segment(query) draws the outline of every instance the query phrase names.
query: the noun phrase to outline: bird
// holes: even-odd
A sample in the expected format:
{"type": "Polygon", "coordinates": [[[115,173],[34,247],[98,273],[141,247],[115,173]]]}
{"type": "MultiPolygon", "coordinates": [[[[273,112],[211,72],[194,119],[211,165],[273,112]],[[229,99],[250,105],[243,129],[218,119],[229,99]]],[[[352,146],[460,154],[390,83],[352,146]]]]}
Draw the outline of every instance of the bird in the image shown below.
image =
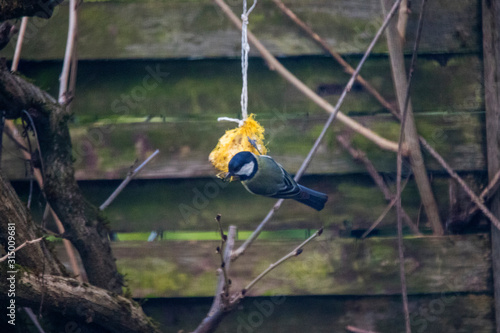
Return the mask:
{"type": "Polygon", "coordinates": [[[234,177],[240,180],[242,184],[250,193],[264,196],[274,198],[292,199],[311,207],[319,211],[323,209],[328,197],[326,194],[310,189],[299,184],[292,178],[284,168],[271,157],[266,155],[257,155],[248,151],[241,151],[233,156],[228,165],[228,172],[224,178],[227,179],[234,177]]]}

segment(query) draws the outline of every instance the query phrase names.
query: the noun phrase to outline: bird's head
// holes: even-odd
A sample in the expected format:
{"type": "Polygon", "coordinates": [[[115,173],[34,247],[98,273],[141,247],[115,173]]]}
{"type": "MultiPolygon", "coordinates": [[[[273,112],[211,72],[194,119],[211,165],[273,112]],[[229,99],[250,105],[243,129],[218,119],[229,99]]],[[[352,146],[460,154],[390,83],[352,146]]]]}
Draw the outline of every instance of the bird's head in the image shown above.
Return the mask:
{"type": "Polygon", "coordinates": [[[249,179],[253,177],[257,171],[258,167],[257,158],[253,153],[246,151],[235,154],[229,163],[228,168],[229,172],[226,178],[232,176],[237,176],[241,180],[245,180],[249,179]]]}

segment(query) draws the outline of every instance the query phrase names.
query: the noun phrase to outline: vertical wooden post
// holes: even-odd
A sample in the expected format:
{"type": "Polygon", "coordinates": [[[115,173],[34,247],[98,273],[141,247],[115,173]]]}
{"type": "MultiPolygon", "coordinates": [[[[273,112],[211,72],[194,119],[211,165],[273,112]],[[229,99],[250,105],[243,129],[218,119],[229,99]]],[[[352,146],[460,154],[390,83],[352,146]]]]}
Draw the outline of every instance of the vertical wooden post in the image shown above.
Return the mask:
{"type": "MultiPolygon", "coordinates": [[[[500,169],[500,0],[482,0],[482,9],[483,43],[484,79],[486,118],[487,150],[488,172],[490,181],[500,169]]],[[[492,261],[494,280],[495,309],[496,325],[496,332],[500,333],[500,230],[492,224],[491,229],[492,253],[492,261]]],[[[500,193],[497,193],[491,200],[490,210],[496,217],[500,217],[500,193]]]]}
{"type": "MultiPolygon", "coordinates": [[[[414,120],[411,102],[411,99],[408,104],[405,129],[404,127],[405,141],[409,150],[411,166],[424,208],[435,235],[443,235],[443,228],[439,215],[437,205],[430,185],[420,148],[419,139],[414,120]]],[[[401,38],[397,30],[397,23],[394,19],[389,24],[386,31],[387,40],[390,57],[393,80],[399,105],[400,113],[404,109],[407,87],[407,79],[401,38]]],[[[393,0],[382,0],[382,7],[384,11],[385,16],[388,10],[393,4],[393,0]]]]}

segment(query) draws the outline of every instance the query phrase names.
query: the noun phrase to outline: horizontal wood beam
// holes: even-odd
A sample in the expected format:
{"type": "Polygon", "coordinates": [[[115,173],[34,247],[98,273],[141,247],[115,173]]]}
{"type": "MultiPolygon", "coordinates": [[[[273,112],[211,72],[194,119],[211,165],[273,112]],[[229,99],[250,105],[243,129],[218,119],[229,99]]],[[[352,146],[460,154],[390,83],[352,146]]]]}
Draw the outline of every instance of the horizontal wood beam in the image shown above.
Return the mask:
{"type": "MultiPolygon", "coordinates": [[[[280,295],[397,295],[400,291],[399,283],[397,243],[395,238],[372,238],[364,240],[341,238],[330,239],[328,232],[322,238],[308,245],[301,255],[277,269],[267,276],[252,289],[252,295],[264,295],[270,292],[280,295]]],[[[218,245],[217,241],[160,241],[155,243],[139,242],[117,242],[112,245],[120,270],[128,276],[129,285],[135,297],[155,296],[164,297],[209,296],[213,294],[216,282],[215,271],[220,263],[214,251],[218,245]]],[[[490,241],[488,236],[480,234],[460,236],[405,238],[405,262],[409,295],[471,292],[478,293],[491,293],[491,276],[490,241]]],[[[270,264],[292,250],[301,241],[267,241],[261,240],[250,247],[243,259],[235,262],[231,266],[232,290],[236,291],[242,288],[270,264]]]]}
{"type": "MultiPolygon", "coordinates": [[[[194,1],[129,1],[125,2],[103,1],[84,3],[79,10],[79,30],[78,47],[79,59],[107,59],[240,57],[240,34],[214,5],[210,0],[194,1]]],[[[357,0],[327,1],[294,1],[286,1],[292,10],[341,54],[363,53],[382,20],[380,4],[372,1],[357,0]]],[[[425,53],[462,53],[479,52],[481,40],[477,27],[480,21],[477,0],[464,0],[457,4],[439,0],[429,4],[420,50],[425,53]]],[[[323,54],[322,50],[297,27],[293,26],[273,3],[264,1],[259,3],[250,18],[250,28],[274,55],[284,56],[323,54]]],[[[60,27],[67,27],[68,11],[65,4],[57,8],[50,20],[35,18],[28,23],[23,50],[23,59],[41,60],[63,59],[66,34],[60,27]]],[[[407,51],[411,47],[418,14],[419,5],[417,0],[413,5],[408,24],[407,51]]],[[[0,55],[8,58],[12,57],[14,46],[8,46],[0,55]]],[[[375,48],[375,53],[386,53],[386,48],[383,42],[375,48]]],[[[239,2],[234,11],[240,14],[241,8],[239,2]]]]}

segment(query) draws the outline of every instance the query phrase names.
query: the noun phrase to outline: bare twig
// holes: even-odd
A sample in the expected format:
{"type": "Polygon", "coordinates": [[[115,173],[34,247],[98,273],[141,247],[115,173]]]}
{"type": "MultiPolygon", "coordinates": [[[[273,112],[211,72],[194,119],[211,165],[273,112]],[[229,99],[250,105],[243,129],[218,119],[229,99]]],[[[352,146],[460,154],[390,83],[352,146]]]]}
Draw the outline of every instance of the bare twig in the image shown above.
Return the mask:
{"type": "Polygon", "coordinates": [[[303,247],[313,240],[315,238],[321,235],[323,231],[322,227],[302,243],[289,253],[271,265],[252,281],[240,292],[243,296],[259,281],[271,271],[277,267],[284,262],[292,257],[300,255],[302,252],[303,247]]]}
{"type": "MultiPolygon", "coordinates": [[[[479,197],[482,203],[487,203],[490,199],[496,192],[500,183],[500,171],[498,171],[492,178],[488,185],[486,187],[481,193],[479,197]]],[[[458,218],[463,221],[477,213],[480,209],[475,203],[471,203],[473,204],[458,218]]],[[[450,198],[451,196],[451,190],[450,192],[450,198]]]]}
{"type": "MultiPolygon", "coordinates": [[[[219,268],[219,272],[214,299],[211,307],[207,315],[193,333],[205,333],[214,332],[223,318],[237,303],[231,304],[228,293],[230,285],[229,279],[221,273],[219,268]]],[[[225,243],[224,253],[222,257],[222,261],[224,263],[224,270],[228,273],[231,261],[230,257],[235,241],[237,228],[234,226],[230,226],[226,241],[222,241],[225,243]]],[[[227,237],[222,237],[223,232],[220,233],[223,240],[227,237]]],[[[221,253],[223,249],[219,249],[219,253],[221,253]]],[[[219,214],[217,218],[221,218],[219,214]]]]}
{"type": "MultiPolygon", "coordinates": [[[[349,143],[348,139],[342,135],[338,135],[337,140],[349,153],[354,159],[362,163],[379,188],[383,193],[386,200],[390,202],[389,206],[387,207],[381,215],[363,235],[361,238],[364,238],[379,224],[395,203],[395,196],[391,192],[391,191],[372,163],[366,156],[366,154],[358,149],[354,149],[349,143]]],[[[403,217],[408,225],[416,235],[422,235],[416,226],[406,212],[403,209],[403,217]]],[[[407,178],[406,182],[409,180],[407,178]]]]}
{"type": "Polygon", "coordinates": [[[75,47],[77,35],[77,0],[69,0],[69,21],[68,32],[65,55],[64,60],[63,67],[60,79],[60,83],[59,96],[58,102],[62,105],[67,105],[69,100],[68,91],[68,85],[72,61],[72,58],[75,54],[75,47]]]}
{"type": "MultiPolygon", "coordinates": [[[[394,205],[398,199],[397,197],[393,197],[389,204],[382,213],[376,221],[371,225],[369,229],[365,231],[361,237],[361,239],[363,239],[367,237],[374,228],[376,228],[394,205]]],[[[405,209],[401,209],[401,212],[406,222],[410,221],[411,222],[410,226],[414,226],[418,229],[418,228],[411,220],[404,210],[405,209]]],[[[408,184],[409,176],[405,181],[402,186],[401,191],[402,192],[406,186],[407,182],[408,184]]],[[[422,235],[419,231],[417,235],[422,235]]]]}
{"type": "Polygon", "coordinates": [[[209,316],[215,313],[221,306],[225,302],[227,302],[229,295],[230,284],[231,284],[228,274],[230,267],[231,262],[230,255],[234,247],[236,236],[237,227],[230,225],[228,234],[224,241],[225,245],[224,249],[220,248],[219,252],[221,255],[221,270],[223,274],[219,274],[219,276],[215,294],[214,301],[209,312],[209,316]]]}
{"type": "MultiPolygon", "coordinates": [[[[216,249],[220,256],[221,262],[220,270],[222,271],[223,281],[223,290],[219,291],[219,293],[223,292],[223,298],[227,298],[229,295],[230,281],[228,277],[229,263],[230,265],[231,259],[227,260],[228,256],[232,250],[233,245],[231,247],[231,251],[225,251],[225,246],[224,246],[226,242],[228,237],[224,233],[220,219],[221,219],[221,215],[219,213],[216,218],[219,228],[221,237],[221,241],[220,246],[216,249]]],[[[234,238],[233,241],[234,243],[234,238]]]]}
{"type": "MultiPolygon", "coordinates": [[[[249,30],[248,35],[250,40],[261,53],[268,63],[302,92],[309,97],[326,110],[331,113],[320,134],[316,140],[308,155],[294,177],[295,181],[299,180],[309,165],[321,142],[327,131],[337,116],[341,121],[341,114],[340,109],[345,97],[350,90],[358,74],[373,48],[387,26],[390,19],[395,14],[398,5],[401,0],[397,0],[373,39],[357,67],[343,91],[335,107],[332,106],[327,102],[316,94],[308,87],[294,76],[276,60],[255,37],[249,30]]],[[[283,199],[279,199],[276,203],[249,238],[233,253],[232,258],[234,260],[245,252],[246,248],[257,238],[263,228],[282,204],[283,199]]],[[[214,0],[239,28],[241,26],[241,22],[227,6],[223,0],[214,0]]],[[[378,145],[382,147],[388,148],[387,144],[381,145],[380,137],[377,136],[378,145]]],[[[344,123],[350,126],[347,122],[351,121],[351,118],[344,116],[346,119],[344,123]]],[[[367,132],[363,130],[364,134],[351,127],[351,128],[367,137],[367,132]]],[[[393,143],[390,143],[391,148],[393,143]]]]}
{"type": "Polygon", "coordinates": [[[22,47],[23,42],[27,25],[28,21],[28,17],[23,17],[22,20],[16,45],[14,56],[12,61],[11,70],[12,72],[16,72],[18,68],[18,66],[20,59],[22,47]]]}
{"type": "Polygon", "coordinates": [[[408,0],[403,0],[401,3],[399,10],[398,20],[397,25],[397,30],[399,34],[400,39],[403,41],[405,40],[406,30],[408,19],[409,13],[408,0]]]}
{"type": "MultiPolygon", "coordinates": [[[[298,255],[302,252],[302,248],[311,241],[322,234],[324,228],[321,228],[315,233],[289,253],[271,265],[263,272],[243,289],[241,291],[234,294],[229,298],[225,298],[223,291],[224,278],[220,275],[219,275],[215,298],[209,313],[200,324],[193,333],[210,333],[215,332],[223,317],[236,307],[242,299],[246,297],[248,290],[250,289],[259,281],[272,270],[290,258],[298,255]]],[[[232,246],[234,245],[234,240],[236,232],[236,227],[231,226],[229,232],[228,239],[224,255],[224,260],[228,265],[232,246]]]]}
{"type": "Polygon", "coordinates": [[[126,186],[135,176],[140,170],[156,156],[159,152],[158,148],[157,150],[150,155],[144,162],[135,169],[128,174],[127,176],[118,187],[110,196],[99,208],[101,211],[107,208],[112,202],[121,192],[126,186]]]}
{"type": "Polygon", "coordinates": [[[346,327],[346,331],[347,330],[354,333],[376,333],[378,332],[365,330],[352,326],[350,326],[350,325],[346,327]]]}
{"type": "Polygon", "coordinates": [[[45,332],[41,326],[36,316],[33,312],[31,308],[27,307],[25,307],[23,308],[26,313],[37,329],[39,333],[45,333],[45,332]]]}
{"type": "MultiPolygon", "coordinates": [[[[285,14],[295,23],[301,28],[328,53],[341,65],[348,74],[352,74],[356,71],[352,66],[343,59],[341,55],[337,52],[322,38],[309,27],[306,23],[296,16],[294,12],[287,7],[281,0],[272,0],[284,14],[285,14]]],[[[378,100],[380,104],[392,112],[395,116],[399,116],[399,111],[390,103],[367,81],[359,74],[356,78],[356,82],[362,85],[372,96],[378,100]]]]}
{"type": "Polygon", "coordinates": [[[482,201],[470,188],[463,180],[444,160],[432,147],[425,139],[421,137],[420,142],[435,159],[441,164],[451,177],[457,181],[471,199],[483,213],[495,226],[497,228],[500,230],[500,220],[486,207],[482,201]]]}
{"type": "MultiPolygon", "coordinates": [[[[412,79],[412,75],[414,70],[421,33],[424,12],[426,0],[423,0],[419,18],[417,32],[408,77],[406,84],[406,92],[402,106],[402,116],[400,132],[398,144],[397,163],[396,207],[397,215],[398,247],[401,289],[405,322],[405,328],[407,333],[411,333],[408,298],[404,262],[404,256],[403,241],[401,195],[402,191],[401,186],[402,162],[402,147],[404,135],[412,136],[411,140],[414,140],[416,136],[416,131],[410,131],[408,128],[414,127],[411,112],[408,107],[412,79]],[[406,125],[407,115],[410,122],[408,127],[406,125]]],[[[391,47],[391,41],[400,41],[399,36],[393,32],[388,32],[388,42],[391,47]]],[[[442,227],[438,218],[437,222],[434,220],[434,224],[439,223],[439,225],[433,225],[435,234],[442,234],[442,227]]],[[[392,48],[394,52],[402,53],[401,44],[396,42],[392,48]]],[[[418,147],[418,151],[412,150],[410,156],[414,155],[415,153],[420,154],[420,147],[418,147]]],[[[429,184],[425,174],[425,179],[421,179],[425,184],[429,184]]],[[[432,207],[427,207],[427,215],[432,211],[432,207]]],[[[386,0],[382,0],[382,7],[386,5],[386,0]]],[[[421,196],[426,194],[421,189],[421,196]]],[[[422,198],[424,205],[426,201],[422,198]]],[[[401,104],[400,95],[398,98],[401,104]]],[[[397,70],[393,67],[393,71],[397,70]]],[[[421,161],[421,157],[418,159],[421,161]]]]}
{"type": "Polygon", "coordinates": [[[485,189],[481,192],[480,197],[481,200],[488,201],[488,199],[496,193],[500,184],[500,171],[498,171],[492,178],[491,180],[485,189]]]}
{"type": "MultiPolygon", "coordinates": [[[[408,93],[411,83],[407,78],[404,59],[402,42],[396,27],[396,22],[394,22],[387,28],[387,43],[389,51],[394,86],[400,110],[408,114],[402,117],[402,126],[404,130],[404,142],[407,146],[409,150],[409,156],[414,177],[427,217],[435,235],[442,235],[444,232],[436,202],[432,190],[419,143],[417,131],[413,115],[413,112],[408,93]]],[[[382,0],[384,10],[387,10],[392,4],[392,0],[382,0]]],[[[409,69],[409,76],[411,77],[413,69],[409,69]]]]}
{"type": "Polygon", "coordinates": [[[30,240],[26,241],[17,247],[12,251],[11,251],[4,256],[0,258],[0,262],[2,262],[6,260],[12,253],[16,252],[24,247],[29,244],[31,244],[39,242],[46,237],[44,236],[41,237],[33,240],[30,240]]]}

